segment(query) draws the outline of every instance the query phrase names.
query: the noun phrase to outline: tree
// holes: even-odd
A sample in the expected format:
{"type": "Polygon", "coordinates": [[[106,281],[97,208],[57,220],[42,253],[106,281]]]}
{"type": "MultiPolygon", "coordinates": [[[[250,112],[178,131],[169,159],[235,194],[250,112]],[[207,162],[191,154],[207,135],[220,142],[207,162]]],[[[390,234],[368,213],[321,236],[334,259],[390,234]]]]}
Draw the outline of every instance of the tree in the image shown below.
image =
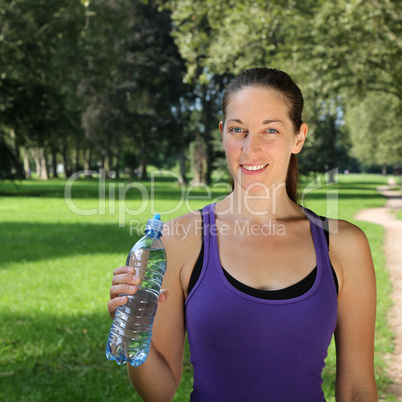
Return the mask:
{"type": "Polygon", "coordinates": [[[397,97],[385,93],[369,92],[363,101],[358,98],[351,100],[346,110],[345,118],[346,126],[349,131],[352,144],[352,154],[360,160],[365,161],[366,165],[376,164],[384,166],[401,163],[402,161],[402,132],[400,129],[402,122],[402,116],[400,112],[400,104],[397,97]]]}
{"type": "Polygon", "coordinates": [[[106,170],[110,169],[112,154],[119,155],[123,142],[135,150],[138,160],[142,168],[142,179],[146,178],[147,164],[161,157],[161,147],[165,152],[165,158],[169,160],[168,145],[175,142],[173,137],[166,134],[168,128],[177,128],[173,121],[181,98],[185,92],[183,81],[184,64],[170,35],[171,22],[168,11],[159,11],[155,2],[102,0],[90,6],[95,16],[89,22],[86,38],[86,50],[85,57],[87,61],[85,77],[82,83],[83,94],[87,100],[87,106],[82,118],[87,137],[94,143],[95,136],[97,148],[104,156],[106,170]],[[104,49],[100,54],[99,48],[104,49]]]}
{"type": "Polygon", "coordinates": [[[17,0],[10,2],[0,0],[0,34],[2,39],[0,51],[0,107],[2,111],[0,119],[7,141],[13,145],[10,149],[18,160],[19,149],[34,150],[38,171],[47,171],[51,163],[55,175],[57,160],[63,159],[66,176],[81,167],[83,155],[85,169],[89,170],[92,159],[100,160],[107,171],[120,166],[119,157],[123,145],[135,150],[146,176],[146,162],[171,158],[168,147],[178,141],[167,131],[174,128],[174,109],[188,93],[183,84],[184,64],[170,35],[171,22],[168,11],[158,11],[155,1],[101,0],[94,2],[77,0],[56,2],[17,0]],[[155,153],[156,145],[162,146],[163,152],[159,149],[155,153]]]}
{"type": "Polygon", "coordinates": [[[205,149],[205,173],[198,176],[204,179],[207,184],[211,184],[212,178],[212,172],[215,166],[216,153],[213,144],[213,132],[218,123],[218,115],[220,111],[220,101],[225,85],[232,76],[232,71],[226,74],[225,71],[214,71],[209,63],[214,58],[210,58],[211,46],[214,42],[217,34],[216,26],[211,19],[211,9],[215,10],[215,6],[220,6],[213,1],[204,2],[200,1],[178,0],[174,1],[160,1],[164,7],[170,10],[174,25],[172,34],[183,58],[186,62],[187,73],[183,80],[194,87],[195,107],[200,109],[198,125],[199,131],[193,139],[198,142],[203,139],[205,149]]]}
{"type": "Polygon", "coordinates": [[[325,79],[329,90],[333,92],[346,89],[364,94],[368,91],[378,91],[392,94],[402,100],[402,23],[401,2],[391,0],[356,0],[352,1],[344,0],[333,2],[322,0],[317,3],[313,21],[309,30],[311,36],[307,50],[312,60],[319,61],[315,67],[325,79]]]}
{"type": "Polygon", "coordinates": [[[7,142],[5,138],[4,132],[0,129],[0,180],[9,179],[22,179],[24,176],[23,171],[23,167],[19,159],[16,158],[15,153],[12,148],[7,142]]]}
{"type": "MultiPolygon", "coordinates": [[[[400,2],[389,0],[382,1],[374,0],[344,0],[333,2],[327,0],[298,2],[282,0],[267,1],[259,0],[222,1],[214,0],[205,1],[173,0],[168,2],[172,8],[172,17],[175,24],[174,34],[182,55],[186,60],[189,77],[197,77],[201,82],[208,81],[209,77],[221,74],[232,74],[254,66],[268,66],[288,70],[302,88],[306,99],[306,112],[314,139],[323,145],[323,149],[327,149],[327,165],[334,165],[341,154],[339,147],[343,141],[337,139],[341,130],[336,121],[336,114],[326,112],[327,106],[335,102],[340,110],[346,107],[348,98],[363,94],[368,90],[392,94],[401,99],[402,43],[400,2]]],[[[323,165],[316,154],[311,154],[313,166],[323,165]]]]}
{"type": "Polygon", "coordinates": [[[0,87],[1,91],[0,106],[2,110],[0,121],[6,127],[5,132],[15,133],[13,140],[16,149],[15,158],[20,159],[19,151],[20,147],[37,149],[38,162],[42,167],[43,177],[47,178],[47,150],[56,146],[55,128],[68,121],[66,103],[66,89],[69,85],[72,68],[65,56],[64,49],[73,47],[71,43],[77,32],[76,28],[79,23],[79,2],[62,1],[57,3],[40,0],[33,2],[26,0],[9,2],[2,1],[0,19],[2,43],[0,54],[0,87]],[[63,57],[64,63],[56,63],[63,57]],[[65,37],[72,37],[67,42],[65,37]]]}
{"type": "MultiPolygon", "coordinates": [[[[336,165],[346,152],[344,134],[338,116],[345,110],[352,112],[360,100],[366,106],[367,93],[388,94],[386,102],[393,111],[388,117],[395,128],[401,114],[402,76],[401,4],[394,0],[341,0],[333,3],[327,0],[297,2],[293,0],[124,0],[64,0],[57,2],[21,0],[8,1],[0,0],[0,120],[3,142],[17,161],[24,154],[25,166],[30,165],[26,156],[34,151],[45,177],[50,166],[56,175],[57,161],[63,160],[67,176],[83,165],[88,171],[95,160],[109,170],[119,170],[122,150],[133,152],[142,169],[145,178],[147,162],[166,167],[175,160],[179,160],[182,178],[186,180],[186,155],[190,143],[199,135],[206,149],[206,165],[205,180],[209,183],[217,158],[213,134],[218,121],[223,88],[234,74],[252,66],[268,66],[287,70],[301,87],[305,96],[307,122],[311,128],[310,135],[324,152],[307,152],[313,168],[336,165]]],[[[384,139],[381,144],[384,153],[396,151],[391,141],[384,139]]],[[[354,141],[354,154],[363,157],[354,141]]],[[[355,130],[350,129],[351,136],[357,135],[355,130]]]]}

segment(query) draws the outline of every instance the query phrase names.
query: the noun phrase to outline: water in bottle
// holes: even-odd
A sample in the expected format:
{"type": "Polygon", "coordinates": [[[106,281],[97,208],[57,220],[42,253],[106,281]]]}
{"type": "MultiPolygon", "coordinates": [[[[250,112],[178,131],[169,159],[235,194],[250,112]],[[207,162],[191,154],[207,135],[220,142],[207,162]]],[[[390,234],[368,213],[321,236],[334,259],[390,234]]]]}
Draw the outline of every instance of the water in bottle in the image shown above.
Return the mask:
{"type": "Polygon", "coordinates": [[[158,213],[153,218],[149,220],[145,230],[145,236],[138,241],[131,250],[128,260],[128,265],[133,267],[137,275],[142,279],[134,295],[123,295],[128,297],[128,302],[116,310],[115,317],[110,332],[106,347],[106,355],[108,360],[114,360],[119,364],[124,364],[128,361],[132,366],[136,367],[142,364],[148,356],[151,340],[153,322],[156,311],[161,284],[166,268],[166,253],[161,239],[163,224],[158,213]]]}

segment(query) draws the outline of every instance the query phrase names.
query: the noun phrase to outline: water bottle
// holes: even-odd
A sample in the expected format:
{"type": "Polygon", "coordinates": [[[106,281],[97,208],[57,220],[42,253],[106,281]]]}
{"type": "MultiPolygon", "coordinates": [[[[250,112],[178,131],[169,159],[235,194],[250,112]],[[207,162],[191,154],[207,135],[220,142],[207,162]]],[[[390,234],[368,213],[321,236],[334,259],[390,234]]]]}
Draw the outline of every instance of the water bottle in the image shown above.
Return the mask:
{"type": "Polygon", "coordinates": [[[157,307],[159,294],[162,281],[166,268],[166,253],[161,239],[163,224],[158,213],[148,221],[145,231],[145,235],[133,246],[128,258],[128,265],[134,268],[136,273],[141,279],[141,283],[137,287],[136,293],[132,295],[122,294],[128,297],[128,302],[124,305],[117,308],[106,346],[106,357],[110,360],[115,360],[118,364],[123,365],[128,361],[134,368],[145,362],[149,352],[151,340],[153,322],[157,307]]]}

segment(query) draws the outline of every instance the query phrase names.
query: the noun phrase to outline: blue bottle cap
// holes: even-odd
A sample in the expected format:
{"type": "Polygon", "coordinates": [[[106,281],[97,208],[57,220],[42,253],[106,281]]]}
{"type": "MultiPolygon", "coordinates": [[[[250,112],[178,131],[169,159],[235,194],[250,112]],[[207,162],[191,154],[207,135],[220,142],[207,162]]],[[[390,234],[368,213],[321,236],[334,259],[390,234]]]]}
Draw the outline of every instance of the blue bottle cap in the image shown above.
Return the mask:
{"type": "Polygon", "coordinates": [[[156,213],[153,218],[148,220],[147,225],[145,229],[145,233],[152,230],[152,231],[156,231],[162,234],[163,227],[163,223],[160,219],[160,214],[156,213]]]}

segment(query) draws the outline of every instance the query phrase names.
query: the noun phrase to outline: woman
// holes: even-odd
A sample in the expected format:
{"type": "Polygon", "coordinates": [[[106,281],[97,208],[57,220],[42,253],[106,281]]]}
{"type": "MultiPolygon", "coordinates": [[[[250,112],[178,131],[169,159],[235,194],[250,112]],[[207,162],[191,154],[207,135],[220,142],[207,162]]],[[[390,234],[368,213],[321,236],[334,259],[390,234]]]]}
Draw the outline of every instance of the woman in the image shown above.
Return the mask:
{"type": "MultiPolygon", "coordinates": [[[[366,237],[357,227],[345,221],[323,220],[329,230],[323,231],[322,220],[313,213],[297,204],[297,169],[296,156],[302,149],[309,128],[302,120],[303,98],[299,88],[286,73],[275,69],[258,68],[245,71],[229,84],[222,101],[223,119],[219,126],[229,169],[234,181],[234,189],[228,197],[206,207],[200,212],[191,212],[167,223],[166,235],[162,238],[167,252],[168,264],[154,326],[151,349],[147,361],[137,369],[128,365],[129,376],[138,393],[147,401],[166,401],[173,398],[181,379],[184,342],[187,329],[194,371],[192,401],[324,401],[321,373],[331,336],[335,333],[337,357],[336,396],[339,401],[377,401],[373,364],[374,334],[376,302],[375,276],[371,255],[366,237]]],[[[112,318],[117,307],[126,302],[126,297],[119,297],[121,293],[134,294],[139,280],[130,267],[123,266],[115,270],[108,309],[112,318]]]]}

